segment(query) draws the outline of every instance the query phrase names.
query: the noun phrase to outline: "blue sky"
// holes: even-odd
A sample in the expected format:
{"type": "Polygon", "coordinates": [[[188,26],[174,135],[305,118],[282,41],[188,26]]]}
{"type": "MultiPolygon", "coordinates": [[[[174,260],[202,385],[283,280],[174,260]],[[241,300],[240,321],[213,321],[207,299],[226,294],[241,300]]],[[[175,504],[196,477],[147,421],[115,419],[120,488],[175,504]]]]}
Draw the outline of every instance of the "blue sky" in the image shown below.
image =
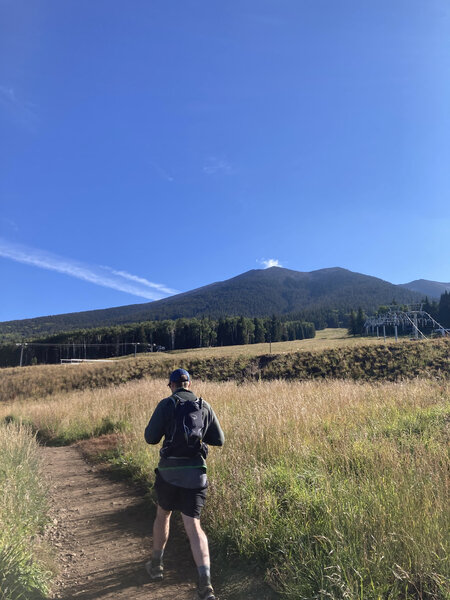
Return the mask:
{"type": "Polygon", "coordinates": [[[450,282],[450,4],[444,0],[228,0],[224,2],[205,0],[0,0],[0,321],[145,302],[273,264],[300,271],[339,266],[399,283],[419,278],[450,282]]]}

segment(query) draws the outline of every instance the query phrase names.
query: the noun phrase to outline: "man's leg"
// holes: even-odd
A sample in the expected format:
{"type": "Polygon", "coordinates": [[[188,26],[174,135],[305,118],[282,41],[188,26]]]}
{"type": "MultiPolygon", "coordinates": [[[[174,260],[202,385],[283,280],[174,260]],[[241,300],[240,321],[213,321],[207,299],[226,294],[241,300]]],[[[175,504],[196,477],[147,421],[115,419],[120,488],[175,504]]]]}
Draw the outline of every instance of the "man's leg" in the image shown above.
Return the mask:
{"type": "Polygon", "coordinates": [[[210,557],[207,537],[200,524],[200,519],[187,516],[182,513],[183,523],[190,542],[191,549],[199,574],[198,597],[201,600],[214,600],[215,598],[213,589],[211,584],[210,567],[210,557]]]}
{"type": "Polygon", "coordinates": [[[153,526],[153,552],[163,552],[168,540],[169,535],[170,523],[171,511],[166,511],[157,504],[157,511],[155,519],[153,526]]]}
{"type": "Polygon", "coordinates": [[[146,563],[146,569],[150,576],[154,580],[161,580],[163,577],[163,564],[162,560],[165,547],[167,543],[169,535],[171,511],[166,511],[157,504],[157,511],[153,527],[153,542],[152,559],[146,563]]]}
{"type": "Polygon", "coordinates": [[[197,567],[205,566],[210,567],[210,557],[207,537],[200,524],[200,519],[187,516],[182,514],[183,523],[189,540],[193,557],[197,567]]]}

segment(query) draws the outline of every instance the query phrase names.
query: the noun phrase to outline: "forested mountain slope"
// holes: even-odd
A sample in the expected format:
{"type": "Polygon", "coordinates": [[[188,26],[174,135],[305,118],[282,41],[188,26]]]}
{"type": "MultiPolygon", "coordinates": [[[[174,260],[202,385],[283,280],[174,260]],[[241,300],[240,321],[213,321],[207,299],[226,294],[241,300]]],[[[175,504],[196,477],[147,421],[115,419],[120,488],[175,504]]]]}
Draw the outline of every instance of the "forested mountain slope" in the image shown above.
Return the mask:
{"type": "Polygon", "coordinates": [[[113,325],[141,321],[209,316],[213,318],[229,315],[256,317],[273,315],[292,315],[296,318],[317,321],[317,315],[334,310],[342,313],[361,306],[368,313],[382,304],[390,304],[394,299],[399,303],[416,302],[423,298],[421,294],[377,278],[336,267],[307,272],[300,272],[278,267],[266,269],[252,270],[230,279],[218,282],[164,299],[152,302],[84,312],[73,313],[0,323],[0,338],[7,339],[22,337],[30,338],[63,331],[107,325],[113,325]]]}
{"type": "Polygon", "coordinates": [[[440,296],[446,292],[450,292],[450,283],[439,282],[421,279],[418,279],[404,284],[400,284],[400,286],[410,290],[418,292],[431,300],[439,300],[440,296]]]}

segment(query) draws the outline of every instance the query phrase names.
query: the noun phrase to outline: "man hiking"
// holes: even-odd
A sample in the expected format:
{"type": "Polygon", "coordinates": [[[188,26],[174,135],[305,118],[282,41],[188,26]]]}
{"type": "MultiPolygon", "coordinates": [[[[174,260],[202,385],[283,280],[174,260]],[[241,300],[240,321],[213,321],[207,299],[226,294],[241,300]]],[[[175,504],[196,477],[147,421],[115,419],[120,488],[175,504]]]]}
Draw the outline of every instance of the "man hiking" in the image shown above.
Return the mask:
{"type": "Polygon", "coordinates": [[[208,403],[199,398],[190,390],[191,382],[189,372],[180,368],[171,373],[168,384],[172,395],[159,402],[145,430],[145,441],[150,444],[158,444],[164,435],[155,482],[158,506],[153,528],[153,547],[152,558],[145,566],[152,580],[161,580],[163,576],[163,555],[169,534],[170,517],[173,510],[181,511],[183,523],[187,534],[199,577],[197,592],[199,600],[216,600],[211,583],[209,547],[207,537],[200,524],[200,514],[205,502],[207,488],[206,459],[208,449],[207,445],[222,446],[224,442],[224,436],[217,417],[208,403]]]}

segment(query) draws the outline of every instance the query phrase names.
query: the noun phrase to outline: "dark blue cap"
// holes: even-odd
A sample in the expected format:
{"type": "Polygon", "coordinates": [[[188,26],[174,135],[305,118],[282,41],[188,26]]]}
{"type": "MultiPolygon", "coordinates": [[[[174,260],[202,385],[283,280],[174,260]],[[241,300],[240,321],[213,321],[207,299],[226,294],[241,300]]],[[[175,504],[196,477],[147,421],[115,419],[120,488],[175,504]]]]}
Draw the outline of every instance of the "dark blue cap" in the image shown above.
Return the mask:
{"type": "Polygon", "coordinates": [[[171,373],[169,380],[169,382],[174,383],[178,383],[184,381],[190,381],[190,377],[189,373],[185,369],[179,368],[178,368],[171,373]]]}

